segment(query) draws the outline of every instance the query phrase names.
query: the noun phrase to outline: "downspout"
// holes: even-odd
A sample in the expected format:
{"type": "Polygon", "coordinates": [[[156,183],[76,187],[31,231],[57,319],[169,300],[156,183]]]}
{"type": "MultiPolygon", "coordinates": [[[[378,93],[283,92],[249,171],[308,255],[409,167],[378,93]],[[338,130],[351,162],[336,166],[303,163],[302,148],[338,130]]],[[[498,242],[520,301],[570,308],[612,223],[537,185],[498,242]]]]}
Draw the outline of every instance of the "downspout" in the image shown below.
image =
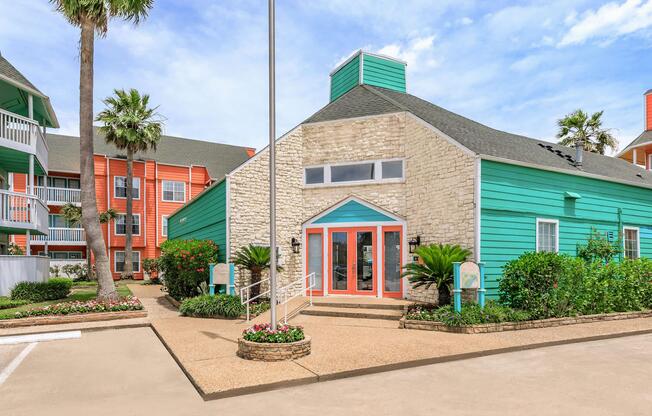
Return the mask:
{"type": "Polygon", "coordinates": [[[155,188],[155,196],[156,200],[155,205],[155,223],[156,227],[155,238],[155,246],[156,244],[155,251],[159,246],[159,218],[158,213],[159,197],[158,168],[158,164],[155,160],[155,176],[154,180],[155,188]]]}
{"type": "Polygon", "coordinates": [[[476,155],[475,160],[475,180],[474,185],[475,189],[474,194],[474,206],[475,210],[474,215],[474,255],[476,263],[481,261],[481,159],[480,155],[476,155]]]}
{"type": "Polygon", "coordinates": [[[225,261],[228,265],[230,262],[230,227],[230,210],[231,206],[230,199],[230,176],[228,173],[225,177],[225,184],[226,190],[225,188],[226,200],[225,204],[226,216],[225,218],[226,222],[225,227],[226,231],[225,240],[226,238],[225,247],[225,261]]]}
{"type": "Polygon", "coordinates": [[[623,227],[624,227],[622,219],[622,208],[618,208],[617,210],[618,224],[618,233],[619,239],[618,243],[621,248],[619,252],[619,261],[623,261],[624,242],[623,227]]]}

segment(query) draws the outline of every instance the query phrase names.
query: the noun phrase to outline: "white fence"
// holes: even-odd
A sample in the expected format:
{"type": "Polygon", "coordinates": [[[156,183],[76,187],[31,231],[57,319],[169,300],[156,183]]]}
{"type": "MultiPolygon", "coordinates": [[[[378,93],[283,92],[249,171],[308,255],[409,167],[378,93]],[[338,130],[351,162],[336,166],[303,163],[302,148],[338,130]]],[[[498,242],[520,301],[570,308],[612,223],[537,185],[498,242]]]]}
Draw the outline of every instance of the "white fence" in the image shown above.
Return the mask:
{"type": "Polygon", "coordinates": [[[72,228],[50,227],[47,236],[41,235],[32,237],[32,240],[41,242],[48,241],[48,244],[83,245],[86,243],[84,228],[72,228]]]}
{"type": "Polygon", "coordinates": [[[0,296],[5,296],[9,295],[14,286],[18,283],[24,281],[42,282],[47,280],[49,276],[49,259],[44,256],[20,256],[0,255],[0,296]]]}

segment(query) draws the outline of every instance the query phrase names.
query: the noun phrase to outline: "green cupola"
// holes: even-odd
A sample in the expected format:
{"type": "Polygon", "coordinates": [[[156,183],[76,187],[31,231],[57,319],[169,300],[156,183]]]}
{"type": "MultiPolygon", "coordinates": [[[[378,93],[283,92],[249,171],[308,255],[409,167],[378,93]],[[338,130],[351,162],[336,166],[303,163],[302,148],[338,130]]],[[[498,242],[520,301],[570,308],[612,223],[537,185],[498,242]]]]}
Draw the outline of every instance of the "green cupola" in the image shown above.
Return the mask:
{"type": "Polygon", "coordinates": [[[404,93],[406,92],[406,77],[405,70],[407,63],[398,59],[378,54],[367,52],[362,50],[358,50],[349,58],[335,68],[330,74],[330,101],[332,102],[356,86],[365,84],[389,89],[404,93]]]}

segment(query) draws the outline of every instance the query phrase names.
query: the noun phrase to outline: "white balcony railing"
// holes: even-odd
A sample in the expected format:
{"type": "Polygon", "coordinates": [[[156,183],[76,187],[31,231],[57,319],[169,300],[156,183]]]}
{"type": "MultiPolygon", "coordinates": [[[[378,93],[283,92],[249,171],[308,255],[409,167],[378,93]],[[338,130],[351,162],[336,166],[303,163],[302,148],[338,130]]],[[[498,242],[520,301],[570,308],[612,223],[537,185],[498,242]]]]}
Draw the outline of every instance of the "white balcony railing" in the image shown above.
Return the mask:
{"type": "Polygon", "coordinates": [[[36,193],[40,199],[51,205],[63,205],[67,203],[80,204],[81,200],[81,189],[63,188],[51,187],[35,186],[36,193]],[[46,190],[47,188],[47,198],[46,195],[46,190]]]}
{"type": "Polygon", "coordinates": [[[47,235],[48,232],[48,210],[44,202],[39,199],[36,195],[32,195],[4,190],[0,190],[0,227],[13,228],[23,230],[37,231],[47,235]]]}
{"type": "Polygon", "coordinates": [[[86,244],[84,229],[82,228],[72,228],[54,227],[50,227],[47,236],[43,235],[35,236],[31,239],[34,241],[40,241],[44,242],[46,241],[50,244],[80,245],[86,244]]]}
{"type": "Polygon", "coordinates": [[[0,109],[0,144],[22,152],[34,154],[37,158],[43,168],[47,171],[48,155],[48,146],[41,128],[37,122],[28,118],[0,109]]]}

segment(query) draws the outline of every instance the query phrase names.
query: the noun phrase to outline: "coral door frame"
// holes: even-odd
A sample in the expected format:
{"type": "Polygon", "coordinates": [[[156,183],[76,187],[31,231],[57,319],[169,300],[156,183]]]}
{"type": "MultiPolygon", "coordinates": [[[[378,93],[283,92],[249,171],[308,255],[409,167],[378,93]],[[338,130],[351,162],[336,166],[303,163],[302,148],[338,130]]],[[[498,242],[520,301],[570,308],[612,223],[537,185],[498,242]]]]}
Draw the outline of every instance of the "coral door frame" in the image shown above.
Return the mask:
{"type": "Polygon", "coordinates": [[[337,227],[329,228],[328,233],[328,246],[329,252],[327,265],[328,287],[329,294],[338,295],[377,296],[379,287],[378,280],[379,274],[378,265],[378,248],[377,227],[369,226],[361,226],[357,227],[337,227]],[[370,232],[372,236],[372,286],[371,290],[361,290],[357,288],[358,274],[358,270],[357,263],[358,259],[357,254],[358,247],[357,242],[357,237],[359,232],[370,232]],[[333,288],[333,260],[332,241],[334,233],[345,233],[347,237],[347,289],[343,290],[337,290],[333,288]]]}

